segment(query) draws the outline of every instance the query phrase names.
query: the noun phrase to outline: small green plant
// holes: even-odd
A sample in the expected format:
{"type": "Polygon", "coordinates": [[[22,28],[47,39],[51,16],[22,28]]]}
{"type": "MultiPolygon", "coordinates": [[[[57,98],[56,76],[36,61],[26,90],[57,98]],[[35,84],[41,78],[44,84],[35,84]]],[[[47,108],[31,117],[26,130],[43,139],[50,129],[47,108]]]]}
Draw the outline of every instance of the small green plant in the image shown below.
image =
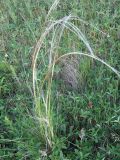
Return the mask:
{"type": "Polygon", "coordinates": [[[1,71],[0,80],[0,97],[5,96],[7,93],[8,95],[11,88],[10,84],[11,74],[9,67],[9,66],[10,65],[5,62],[1,62],[0,65],[0,73],[1,71]],[[5,75],[8,74],[7,76],[5,75]]]}

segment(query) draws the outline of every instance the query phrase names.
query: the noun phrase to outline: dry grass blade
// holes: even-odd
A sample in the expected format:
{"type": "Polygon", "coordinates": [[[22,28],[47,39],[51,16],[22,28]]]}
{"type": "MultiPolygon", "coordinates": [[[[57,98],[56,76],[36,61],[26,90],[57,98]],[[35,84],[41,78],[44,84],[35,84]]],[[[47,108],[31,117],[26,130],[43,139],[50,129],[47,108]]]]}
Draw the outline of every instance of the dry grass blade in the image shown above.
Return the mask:
{"type": "Polygon", "coordinates": [[[79,28],[70,22],[67,22],[66,25],[67,28],[71,31],[76,34],[79,39],[82,40],[88,49],[91,55],[94,55],[93,51],[88,42],[86,38],[79,28]]]}
{"type": "Polygon", "coordinates": [[[55,0],[50,9],[49,8],[49,12],[48,12],[46,20],[47,20],[52,12],[57,6],[58,5],[60,0],[55,0]]]}
{"type": "Polygon", "coordinates": [[[111,66],[103,60],[98,57],[94,55],[84,53],[80,52],[70,52],[72,53],[67,53],[59,57],[56,61],[56,62],[61,60],[61,59],[70,55],[81,55],[89,57],[94,59],[102,63],[112,70],[116,75],[117,73],[117,75],[120,79],[120,72],[113,67],[111,66]]]}
{"type": "Polygon", "coordinates": [[[73,15],[73,20],[76,20],[82,23],[83,24],[87,25],[88,27],[88,25],[92,28],[93,28],[97,31],[108,37],[109,37],[111,36],[107,33],[101,30],[95,26],[95,25],[84,20],[79,18],[80,17],[74,16],[73,15]]]}
{"type": "MultiPolygon", "coordinates": [[[[65,27],[63,24],[71,18],[71,16],[67,16],[62,19],[52,23],[49,27],[46,28],[44,33],[43,33],[41,37],[37,43],[37,44],[34,51],[33,58],[33,88],[35,101],[36,115],[37,115],[43,119],[43,116],[41,110],[40,112],[41,108],[41,104],[39,102],[38,95],[40,95],[38,83],[37,85],[37,75],[36,66],[37,60],[39,53],[39,52],[44,41],[47,35],[52,31],[53,31],[53,37],[51,43],[49,58],[49,60],[48,71],[51,67],[52,65],[52,70],[50,70],[49,75],[50,73],[50,78],[48,80],[47,87],[47,91],[46,96],[42,96],[42,97],[44,104],[43,104],[45,109],[44,118],[45,119],[49,122],[47,125],[47,127],[44,123],[42,126],[43,127],[42,131],[45,136],[50,147],[52,146],[52,143],[51,143],[53,135],[53,129],[51,119],[51,110],[50,106],[51,100],[51,91],[52,79],[54,71],[55,61],[54,49],[55,48],[60,45],[59,44],[59,43],[62,36],[63,31],[65,27]],[[56,44],[56,32],[59,28],[61,30],[59,34],[58,42],[56,44]],[[54,29],[55,26],[57,26],[55,30],[54,29]]],[[[42,84],[44,84],[44,80],[43,82],[41,81],[41,86],[43,86],[42,84]]]]}
{"type": "Polygon", "coordinates": [[[35,47],[33,55],[33,60],[32,64],[33,68],[33,87],[34,97],[35,95],[35,89],[36,75],[36,64],[39,52],[46,37],[54,27],[55,26],[58,24],[60,24],[64,22],[66,23],[66,18],[68,21],[71,17],[72,16],[68,16],[66,17],[65,17],[57,21],[53,22],[50,26],[46,28],[43,34],[42,34],[35,47]]]}

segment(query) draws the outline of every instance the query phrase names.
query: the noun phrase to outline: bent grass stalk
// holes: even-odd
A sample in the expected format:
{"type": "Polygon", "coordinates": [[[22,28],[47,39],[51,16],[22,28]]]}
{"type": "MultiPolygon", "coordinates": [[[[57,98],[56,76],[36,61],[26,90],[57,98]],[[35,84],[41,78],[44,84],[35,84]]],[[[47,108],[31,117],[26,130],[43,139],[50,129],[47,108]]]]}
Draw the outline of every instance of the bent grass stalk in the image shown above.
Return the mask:
{"type": "MultiPolygon", "coordinates": [[[[54,69],[54,68],[58,61],[62,60],[61,59],[70,55],[81,55],[86,56],[90,58],[94,59],[102,63],[112,70],[112,71],[120,77],[120,72],[119,72],[114,68],[104,61],[95,55],[89,43],[84,35],[79,28],[72,23],[71,20],[73,21],[74,20],[74,16],[70,16],[67,16],[59,20],[50,23],[52,24],[48,27],[46,27],[44,32],[41,36],[36,45],[33,55],[33,89],[34,95],[35,109],[35,113],[38,119],[39,119],[40,127],[40,132],[46,141],[47,147],[52,147],[54,135],[53,125],[52,116],[52,111],[51,92],[51,88],[53,79],[54,69]],[[57,49],[59,46],[60,41],[62,36],[63,36],[63,32],[65,28],[69,31],[74,33],[85,45],[89,52],[88,54],[80,52],[76,52],[66,53],[62,55],[59,55],[57,51],[57,49]],[[48,69],[46,73],[44,78],[38,84],[37,77],[37,67],[36,67],[38,56],[40,53],[41,48],[45,39],[52,31],[53,33],[51,43],[51,45],[49,49],[50,51],[48,56],[48,60],[49,64],[48,65],[48,69]],[[43,86],[47,81],[46,96],[43,92],[43,86]],[[57,34],[57,30],[58,32],[60,28],[61,30],[59,34],[57,34]]],[[[51,12],[50,10],[48,15],[48,17],[51,12]]],[[[57,2],[58,4],[58,1],[56,1],[55,5],[55,7],[57,2]]],[[[76,21],[76,16],[75,19],[76,21]]]]}

